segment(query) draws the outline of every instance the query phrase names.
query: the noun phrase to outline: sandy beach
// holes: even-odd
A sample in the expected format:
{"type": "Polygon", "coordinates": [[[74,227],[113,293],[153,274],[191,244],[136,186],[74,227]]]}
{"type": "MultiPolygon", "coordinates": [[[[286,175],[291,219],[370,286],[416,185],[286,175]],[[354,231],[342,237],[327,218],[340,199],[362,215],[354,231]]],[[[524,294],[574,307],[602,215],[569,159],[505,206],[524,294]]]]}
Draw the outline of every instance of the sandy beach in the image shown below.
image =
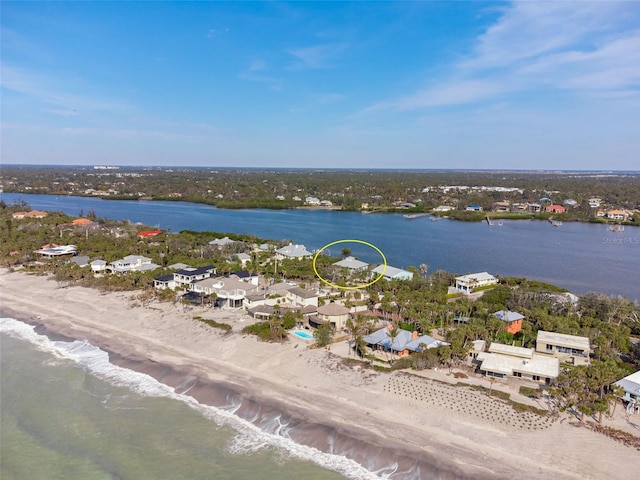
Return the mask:
{"type": "MultiPolygon", "coordinates": [[[[2,270],[0,274],[1,308],[4,313],[45,327],[48,331],[74,338],[87,340],[112,354],[112,362],[148,373],[205,403],[214,401],[216,386],[224,385],[247,399],[238,414],[250,417],[252,408],[269,406],[285,413],[301,425],[313,425],[313,429],[299,428],[293,438],[321,449],[330,449],[318,431],[329,429],[346,444],[352,445],[353,457],[376,457],[379,464],[391,461],[408,466],[415,462],[432,467],[434,478],[591,479],[614,478],[633,478],[640,469],[640,452],[587,429],[575,426],[567,415],[555,422],[531,413],[519,414],[507,405],[480,392],[447,384],[444,372],[427,372],[412,376],[402,372],[386,373],[344,365],[340,356],[325,350],[308,348],[308,342],[295,338],[283,344],[268,344],[236,332],[253,320],[239,312],[184,310],[182,306],[156,302],[143,306],[134,292],[104,293],[80,287],[66,287],[46,278],[2,270]],[[195,314],[234,325],[234,332],[228,335],[192,319],[195,314]]],[[[346,355],[346,344],[337,344],[332,350],[343,349],[346,355]]]]}

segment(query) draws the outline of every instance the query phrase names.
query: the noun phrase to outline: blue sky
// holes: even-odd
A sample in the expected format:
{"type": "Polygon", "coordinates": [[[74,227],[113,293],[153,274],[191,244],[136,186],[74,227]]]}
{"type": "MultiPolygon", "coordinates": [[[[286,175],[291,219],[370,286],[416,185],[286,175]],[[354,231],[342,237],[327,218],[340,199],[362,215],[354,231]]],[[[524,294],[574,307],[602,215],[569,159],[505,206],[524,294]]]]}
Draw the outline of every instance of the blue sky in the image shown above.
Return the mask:
{"type": "Polygon", "coordinates": [[[640,3],[636,2],[258,2],[95,2],[1,2],[1,154],[3,163],[292,167],[590,169],[639,170],[640,161],[640,3]]]}

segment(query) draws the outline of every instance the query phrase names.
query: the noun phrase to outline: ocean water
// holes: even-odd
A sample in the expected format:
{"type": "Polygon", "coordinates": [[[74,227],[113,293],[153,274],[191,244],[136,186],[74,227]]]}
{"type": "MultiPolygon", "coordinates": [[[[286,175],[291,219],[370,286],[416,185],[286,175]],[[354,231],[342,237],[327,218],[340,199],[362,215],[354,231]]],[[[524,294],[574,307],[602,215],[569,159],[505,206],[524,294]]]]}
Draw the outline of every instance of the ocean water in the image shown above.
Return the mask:
{"type": "Polygon", "coordinates": [[[3,480],[180,479],[296,480],[303,479],[333,480],[341,478],[355,479],[426,480],[461,478],[458,468],[424,454],[413,454],[374,444],[355,435],[348,427],[313,423],[286,411],[283,407],[249,399],[225,385],[208,383],[185,371],[139,358],[128,358],[108,353],[86,341],[61,337],[53,332],[39,333],[40,328],[6,316],[0,319],[0,476],[3,480]]]}
{"type": "MultiPolygon", "coordinates": [[[[502,226],[489,227],[486,222],[432,221],[426,216],[410,220],[399,214],[383,214],[365,215],[361,213],[319,210],[224,210],[207,205],[182,202],[121,201],[82,197],[2,193],[0,197],[8,203],[23,199],[35,209],[59,211],[73,215],[93,209],[99,217],[130,220],[174,231],[187,230],[244,233],[275,240],[289,239],[306,245],[309,250],[319,249],[331,242],[344,239],[358,239],[373,243],[384,252],[390,265],[404,268],[427,263],[430,273],[440,269],[459,274],[484,271],[503,276],[525,277],[557,285],[578,294],[597,291],[613,295],[622,295],[640,302],[640,227],[628,227],[622,232],[611,232],[605,225],[569,222],[557,228],[545,221],[535,220],[504,221],[502,226]]],[[[372,249],[355,244],[336,246],[330,254],[337,256],[342,246],[348,246],[356,256],[367,262],[380,262],[380,256],[372,249]]]]}
{"type": "Polygon", "coordinates": [[[10,318],[2,318],[0,322],[1,397],[0,408],[0,476],[3,480],[184,479],[256,479],[301,479],[378,478],[354,462],[337,455],[322,454],[313,448],[301,446],[286,437],[267,433],[233,414],[233,405],[226,408],[207,407],[144,374],[110,364],[107,353],[83,341],[67,339],[53,340],[34,332],[34,327],[10,318]]]}

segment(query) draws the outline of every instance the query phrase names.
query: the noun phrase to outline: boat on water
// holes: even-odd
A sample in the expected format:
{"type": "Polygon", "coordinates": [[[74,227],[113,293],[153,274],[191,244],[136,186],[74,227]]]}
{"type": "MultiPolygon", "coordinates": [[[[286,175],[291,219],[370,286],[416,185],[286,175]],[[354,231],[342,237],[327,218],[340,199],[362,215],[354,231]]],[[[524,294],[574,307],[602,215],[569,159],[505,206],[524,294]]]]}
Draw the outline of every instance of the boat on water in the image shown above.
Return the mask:
{"type": "Polygon", "coordinates": [[[496,224],[500,227],[504,226],[503,225],[503,222],[501,221],[496,224]]]}
{"type": "Polygon", "coordinates": [[[487,223],[489,226],[493,226],[494,224],[494,222],[488,217],[490,216],[486,216],[485,219],[487,223]]]}
{"type": "Polygon", "coordinates": [[[615,232],[623,232],[625,228],[624,225],[617,224],[615,225],[611,225],[608,227],[610,231],[615,232]]]}
{"type": "Polygon", "coordinates": [[[407,214],[403,215],[404,218],[409,219],[414,219],[429,215],[428,213],[419,213],[415,214],[407,214]]]}
{"type": "Polygon", "coordinates": [[[562,222],[558,220],[554,220],[553,218],[549,218],[548,220],[554,227],[558,227],[562,226],[562,222]]]}

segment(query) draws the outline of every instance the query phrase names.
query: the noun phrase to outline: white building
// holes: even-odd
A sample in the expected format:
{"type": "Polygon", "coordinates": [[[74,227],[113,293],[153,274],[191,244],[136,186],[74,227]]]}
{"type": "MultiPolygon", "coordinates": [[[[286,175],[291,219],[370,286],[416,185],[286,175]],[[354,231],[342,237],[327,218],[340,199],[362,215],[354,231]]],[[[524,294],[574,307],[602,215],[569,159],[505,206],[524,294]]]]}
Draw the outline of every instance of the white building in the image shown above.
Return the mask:
{"type": "Polygon", "coordinates": [[[489,348],[489,352],[478,352],[475,362],[479,362],[479,370],[487,376],[506,380],[510,377],[523,378],[548,384],[559,376],[559,360],[551,356],[534,353],[534,349],[501,344],[493,342],[489,348]]]}
{"type": "Polygon", "coordinates": [[[117,260],[108,264],[106,269],[112,273],[127,273],[133,271],[145,271],[154,270],[160,266],[152,262],[152,259],[139,255],[127,255],[123,259],[117,260]]]}
{"type": "Polygon", "coordinates": [[[389,280],[413,280],[413,273],[399,268],[387,265],[385,269],[384,265],[380,265],[372,270],[372,277],[375,278],[382,274],[384,279],[389,280]]]}
{"type": "Polygon", "coordinates": [[[623,388],[625,392],[623,399],[627,404],[627,411],[630,413],[635,413],[640,414],[640,370],[615,382],[615,385],[623,388]]]}
{"type": "Polygon", "coordinates": [[[494,285],[498,283],[498,279],[487,272],[481,272],[479,273],[463,275],[455,278],[455,289],[460,292],[465,293],[472,293],[475,288],[482,287],[490,285],[494,285]]]}
{"type": "Polygon", "coordinates": [[[575,365],[585,365],[589,363],[590,343],[589,338],[539,330],[537,334],[536,345],[536,352],[552,355],[564,362],[569,362],[575,365]]]}

